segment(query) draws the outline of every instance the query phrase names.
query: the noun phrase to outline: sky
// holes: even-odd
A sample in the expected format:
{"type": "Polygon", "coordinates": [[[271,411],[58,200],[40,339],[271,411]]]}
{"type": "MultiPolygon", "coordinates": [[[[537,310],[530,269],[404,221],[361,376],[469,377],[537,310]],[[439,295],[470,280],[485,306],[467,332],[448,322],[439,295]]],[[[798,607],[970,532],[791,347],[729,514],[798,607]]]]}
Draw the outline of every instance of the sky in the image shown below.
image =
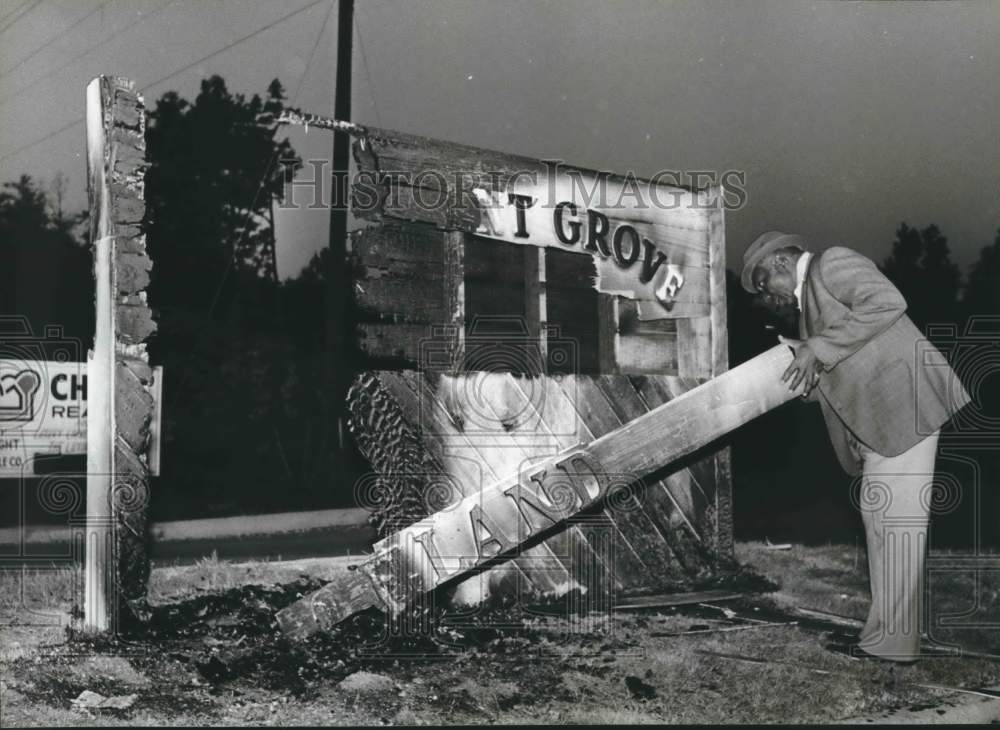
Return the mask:
{"type": "MultiPolygon", "coordinates": [[[[540,158],[559,158],[578,166],[649,176],[661,170],[745,171],[747,203],[726,215],[727,258],[732,268],[755,235],[772,228],[805,235],[817,246],[848,245],[881,262],[888,254],[900,221],[920,228],[935,222],[943,231],[964,274],[1000,227],[1000,3],[984,0],[941,2],[867,2],[564,0],[517,2],[490,0],[357,0],[355,17],[352,121],[540,158]]],[[[86,83],[99,73],[132,77],[150,105],[167,90],[193,99],[202,79],[218,73],[234,93],[263,93],[272,78],[280,78],[295,106],[332,116],[336,49],[337,0],[0,0],[0,67],[0,180],[13,180],[24,172],[49,182],[58,171],[68,176],[68,208],[86,207],[84,97],[86,83]]],[[[279,275],[292,277],[327,240],[326,211],[281,210],[277,222],[279,275]]],[[[332,143],[329,133],[288,128],[287,135],[303,158],[329,159],[332,143]]]]}

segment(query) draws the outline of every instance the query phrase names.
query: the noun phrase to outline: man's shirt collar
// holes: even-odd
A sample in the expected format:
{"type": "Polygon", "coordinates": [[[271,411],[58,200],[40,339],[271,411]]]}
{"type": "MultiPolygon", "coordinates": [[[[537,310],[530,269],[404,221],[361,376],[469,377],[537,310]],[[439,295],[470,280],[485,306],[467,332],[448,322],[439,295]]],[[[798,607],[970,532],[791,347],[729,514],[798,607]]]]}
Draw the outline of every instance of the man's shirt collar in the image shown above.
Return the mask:
{"type": "Polygon", "coordinates": [[[812,256],[811,252],[803,252],[798,259],[796,269],[796,276],[797,282],[794,293],[799,310],[802,311],[802,302],[801,298],[803,285],[808,267],[808,263],[812,256]]]}

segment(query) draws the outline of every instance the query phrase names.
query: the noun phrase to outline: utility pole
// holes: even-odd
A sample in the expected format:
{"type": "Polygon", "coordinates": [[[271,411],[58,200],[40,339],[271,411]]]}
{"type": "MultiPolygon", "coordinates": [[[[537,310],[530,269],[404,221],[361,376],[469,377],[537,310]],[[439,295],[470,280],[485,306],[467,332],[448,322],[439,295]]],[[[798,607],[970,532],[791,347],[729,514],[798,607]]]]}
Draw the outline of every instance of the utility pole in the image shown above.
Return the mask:
{"type": "MultiPolygon", "coordinates": [[[[346,269],[350,150],[350,135],[343,131],[335,131],[333,140],[331,208],[328,250],[327,326],[326,349],[327,377],[331,420],[335,421],[337,430],[338,471],[343,475],[348,451],[344,448],[344,401],[347,384],[347,347],[349,340],[345,332],[348,277],[346,269]]],[[[338,37],[334,117],[339,120],[351,121],[351,96],[354,0],[338,0],[338,37]]]]}

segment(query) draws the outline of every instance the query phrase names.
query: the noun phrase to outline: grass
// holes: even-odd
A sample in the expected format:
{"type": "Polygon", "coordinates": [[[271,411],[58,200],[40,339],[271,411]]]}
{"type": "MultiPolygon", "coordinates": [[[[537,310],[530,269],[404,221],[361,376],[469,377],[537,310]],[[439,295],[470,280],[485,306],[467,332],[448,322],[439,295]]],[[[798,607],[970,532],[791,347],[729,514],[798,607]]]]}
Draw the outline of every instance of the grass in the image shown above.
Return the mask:
{"type": "MultiPolygon", "coordinates": [[[[461,644],[426,661],[388,657],[361,661],[344,651],[311,654],[279,647],[275,654],[302,668],[317,669],[310,681],[285,683],[258,651],[247,668],[224,678],[205,672],[211,657],[224,664],[244,651],[260,613],[239,621],[213,608],[212,598],[251,583],[260,586],[293,581],[304,575],[329,576],[351,560],[232,564],[212,557],[190,566],[163,566],[152,571],[150,601],[170,605],[186,600],[197,609],[178,626],[200,625],[190,639],[158,644],[154,652],[67,644],[63,630],[72,604],[71,574],[64,570],[0,573],[0,618],[4,623],[1,653],[4,726],[91,724],[127,725],[250,724],[585,724],[826,722],[941,701],[943,694],[920,684],[975,687],[1000,683],[1000,665],[984,659],[935,658],[899,670],[856,661],[823,650],[824,636],[797,625],[764,626],[738,631],[661,636],[702,627],[729,627],[721,611],[668,609],[614,614],[594,623],[537,617],[525,622],[527,630],[482,631],[480,627],[451,626],[461,644]],[[137,694],[139,699],[131,710],[81,712],[69,704],[85,688],[105,694],[137,694]],[[339,679],[359,667],[391,679],[372,689],[339,687],[339,679]],[[720,657],[716,653],[763,659],[766,663],[720,657]],[[629,684],[647,688],[634,695],[629,684]]],[[[760,543],[740,543],[737,557],[781,585],[765,598],[780,608],[807,607],[863,618],[868,604],[864,553],[853,546],[831,545],[778,551],[760,543]]],[[[980,575],[980,609],[960,626],[940,626],[943,638],[999,652],[995,622],[997,573],[980,575]]],[[[967,612],[975,606],[972,572],[952,571],[936,578],[934,616],[967,612]]]]}

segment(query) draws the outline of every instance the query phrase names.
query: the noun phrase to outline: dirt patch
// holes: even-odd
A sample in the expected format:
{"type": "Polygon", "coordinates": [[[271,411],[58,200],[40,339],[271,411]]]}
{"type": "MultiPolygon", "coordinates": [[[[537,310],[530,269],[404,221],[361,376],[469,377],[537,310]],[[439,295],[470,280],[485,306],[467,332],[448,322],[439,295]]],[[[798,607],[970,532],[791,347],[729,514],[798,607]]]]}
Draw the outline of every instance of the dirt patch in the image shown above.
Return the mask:
{"type": "Polygon", "coordinates": [[[771,591],[742,601],[614,613],[568,612],[565,605],[523,606],[503,602],[471,612],[444,611],[414,613],[389,622],[377,613],[362,614],[333,631],[300,644],[288,643],[275,624],[275,613],[323,583],[305,578],[282,584],[246,586],[155,604],[148,624],[117,643],[49,633],[51,644],[29,648],[27,639],[3,660],[4,697],[13,724],[276,724],[641,723],[825,722],[877,712],[900,712],[917,705],[941,706],[942,694],[919,687],[921,683],[976,686],[1000,683],[1000,666],[982,659],[932,659],[898,672],[826,652],[822,647],[837,628],[791,615],[783,602],[797,593],[796,576],[822,596],[809,570],[825,570],[823,589],[850,590],[852,562],[839,553],[824,564],[821,554],[808,552],[809,561],[782,556],[783,568],[769,574],[784,581],[780,589],[747,573],[744,586],[772,586],[771,591]],[[135,705],[126,709],[81,711],[71,704],[85,689],[106,696],[136,695],[135,705]]]}

